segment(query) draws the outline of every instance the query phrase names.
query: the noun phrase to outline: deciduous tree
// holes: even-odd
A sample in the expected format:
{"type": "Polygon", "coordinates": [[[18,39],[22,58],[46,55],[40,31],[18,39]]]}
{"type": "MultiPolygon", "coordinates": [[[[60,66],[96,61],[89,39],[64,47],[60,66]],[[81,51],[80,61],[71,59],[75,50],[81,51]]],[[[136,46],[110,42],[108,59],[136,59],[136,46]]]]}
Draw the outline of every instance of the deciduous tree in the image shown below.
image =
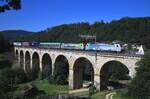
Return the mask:
{"type": "Polygon", "coordinates": [[[138,62],[138,66],[136,76],[131,83],[131,84],[128,89],[128,94],[136,98],[137,99],[150,99],[150,52],[149,52],[141,59],[142,60],[138,62]]]}
{"type": "Polygon", "coordinates": [[[1,3],[2,1],[3,5],[0,5],[0,13],[3,12],[7,11],[8,10],[13,10],[11,9],[17,10],[21,9],[21,0],[0,0],[1,3]]]}

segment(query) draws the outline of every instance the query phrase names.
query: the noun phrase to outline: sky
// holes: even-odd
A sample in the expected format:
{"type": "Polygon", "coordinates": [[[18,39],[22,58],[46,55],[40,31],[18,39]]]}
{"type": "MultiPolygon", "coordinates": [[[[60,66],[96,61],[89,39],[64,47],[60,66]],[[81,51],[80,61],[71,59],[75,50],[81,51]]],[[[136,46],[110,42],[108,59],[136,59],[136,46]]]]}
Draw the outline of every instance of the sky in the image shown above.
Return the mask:
{"type": "Polygon", "coordinates": [[[16,10],[7,11],[4,13],[0,13],[0,31],[4,30],[8,30],[12,29],[17,30],[21,30],[34,31],[34,32],[43,30],[47,28],[63,24],[75,23],[80,22],[88,22],[92,24],[93,22],[104,20],[105,22],[109,22],[113,20],[119,20],[120,18],[128,16],[129,17],[143,17],[150,16],[150,0],[22,0],[22,6],[21,10],[15,11],[16,10]]]}

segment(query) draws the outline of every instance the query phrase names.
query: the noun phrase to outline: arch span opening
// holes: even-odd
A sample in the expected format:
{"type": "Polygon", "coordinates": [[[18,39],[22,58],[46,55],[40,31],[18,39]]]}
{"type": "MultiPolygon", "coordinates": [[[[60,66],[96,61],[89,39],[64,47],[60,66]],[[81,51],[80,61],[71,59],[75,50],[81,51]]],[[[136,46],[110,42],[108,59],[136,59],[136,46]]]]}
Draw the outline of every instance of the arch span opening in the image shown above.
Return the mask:
{"type": "Polygon", "coordinates": [[[19,53],[17,49],[15,52],[15,58],[18,62],[18,59],[19,53]]]}
{"type": "Polygon", "coordinates": [[[129,74],[129,70],[123,63],[116,61],[110,61],[106,63],[102,66],[102,67],[100,71],[100,90],[116,89],[125,87],[127,83],[127,82],[124,81],[128,81],[130,78],[129,74]],[[124,83],[124,84],[122,83],[123,81],[124,83]]]}
{"type": "Polygon", "coordinates": [[[34,52],[32,58],[32,74],[34,78],[37,78],[39,74],[40,68],[40,63],[39,65],[40,61],[39,56],[37,52],[34,52]]]}
{"type": "Polygon", "coordinates": [[[84,58],[80,58],[76,60],[74,64],[73,71],[74,71],[73,74],[73,89],[79,89],[83,87],[88,87],[92,84],[94,84],[94,70],[92,64],[88,59],[84,58]]]}
{"type": "Polygon", "coordinates": [[[60,55],[56,58],[54,66],[54,78],[57,84],[68,84],[68,80],[69,70],[69,65],[68,61],[66,57],[62,55],[60,55]]]}
{"type": "Polygon", "coordinates": [[[49,77],[52,75],[52,61],[50,55],[49,57],[49,53],[48,55],[47,53],[43,55],[42,60],[42,79],[49,77]]]}
{"type": "Polygon", "coordinates": [[[24,60],[24,56],[23,51],[20,51],[20,67],[23,68],[24,60]]]}
{"type": "Polygon", "coordinates": [[[31,60],[29,51],[28,50],[25,54],[25,70],[29,77],[31,74],[31,68],[30,64],[31,60]]]}

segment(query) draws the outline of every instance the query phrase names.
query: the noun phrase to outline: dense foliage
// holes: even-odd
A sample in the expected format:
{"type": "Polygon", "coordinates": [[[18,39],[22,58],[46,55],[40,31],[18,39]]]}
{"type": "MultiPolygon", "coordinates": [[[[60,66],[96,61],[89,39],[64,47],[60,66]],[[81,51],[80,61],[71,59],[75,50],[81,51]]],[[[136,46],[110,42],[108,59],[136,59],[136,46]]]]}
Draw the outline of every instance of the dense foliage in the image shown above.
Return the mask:
{"type": "Polygon", "coordinates": [[[150,52],[148,52],[141,60],[138,64],[139,66],[137,69],[136,77],[133,79],[131,84],[129,88],[129,93],[128,91],[129,95],[130,95],[136,98],[137,99],[150,99],[150,52]]]}
{"type": "Polygon", "coordinates": [[[14,70],[10,68],[6,68],[0,71],[0,80],[1,78],[0,84],[1,88],[0,86],[1,90],[0,91],[3,93],[8,92],[12,90],[11,88],[13,88],[13,85],[11,84],[16,84],[20,83],[25,82],[26,78],[25,74],[24,74],[23,70],[19,69],[16,69],[14,70]]]}
{"type": "Polygon", "coordinates": [[[14,9],[17,10],[21,8],[21,0],[0,0],[0,3],[1,1],[3,5],[0,5],[0,13],[2,12],[6,12],[5,11],[14,9]]]}
{"type": "MultiPolygon", "coordinates": [[[[71,24],[66,24],[50,28],[47,29],[38,33],[36,33],[31,36],[25,38],[24,37],[24,41],[42,41],[61,42],[81,42],[84,40],[79,37],[80,34],[96,35],[97,37],[97,41],[100,42],[107,41],[112,42],[110,41],[119,40],[128,43],[137,43],[146,45],[147,48],[150,48],[150,17],[137,18],[133,18],[125,17],[119,20],[115,20],[108,23],[107,22],[99,21],[101,22],[96,22],[93,24],[89,24],[88,22],[84,22],[71,24]]],[[[19,40],[23,40],[23,39],[21,39],[19,40]]],[[[93,40],[92,40],[90,41],[95,41],[93,40]]]]}
{"type": "Polygon", "coordinates": [[[8,92],[14,91],[16,86],[16,84],[24,83],[24,82],[28,81],[27,77],[23,70],[19,68],[14,69],[8,68],[3,68],[5,69],[0,69],[0,95],[1,97],[0,98],[5,97],[10,93],[8,92]]]}
{"type": "Polygon", "coordinates": [[[11,46],[8,40],[6,40],[6,39],[2,33],[0,33],[0,53],[6,52],[11,50],[11,46]]]}

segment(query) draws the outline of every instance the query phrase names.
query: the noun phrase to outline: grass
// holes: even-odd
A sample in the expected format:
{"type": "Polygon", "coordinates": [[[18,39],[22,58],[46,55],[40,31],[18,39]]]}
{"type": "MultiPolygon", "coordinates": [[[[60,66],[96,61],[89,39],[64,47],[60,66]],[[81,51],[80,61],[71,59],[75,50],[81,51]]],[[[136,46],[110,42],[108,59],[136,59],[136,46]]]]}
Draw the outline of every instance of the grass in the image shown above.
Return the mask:
{"type": "Polygon", "coordinates": [[[49,80],[35,80],[30,82],[29,82],[17,85],[17,87],[15,91],[14,90],[14,94],[22,94],[25,86],[29,85],[30,84],[34,85],[39,91],[42,91],[49,95],[55,95],[59,94],[68,93],[69,89],[70,88],[66,85],[59,85],[51,84],[47,81],[49,80]]]}
{"type": "Polygon", "coordinates": [[[115,95],[112,97],[115,99],[134,99],[130,97],[127,95],[127,89],[119,89],[121,90],[117,90],[115,95]]]}
{"type": "Polygon", "coordinates": [[[47,81],[49,80],[36,80],[31,83],[36,86],[38,89],[39,90],[41,90],[50,95],[60,94],[64,93],[68,93],[69,89],[70,88],[66,85],[57,85],[51,84],[47,81]]]}
{"type": "Polygon", "coordinates": [[[111,92],[109,91],[102,91],[97,93],[93,95],[92,95],[91,99],[104,99],[106,95],[107,94],[111,92]]]}

